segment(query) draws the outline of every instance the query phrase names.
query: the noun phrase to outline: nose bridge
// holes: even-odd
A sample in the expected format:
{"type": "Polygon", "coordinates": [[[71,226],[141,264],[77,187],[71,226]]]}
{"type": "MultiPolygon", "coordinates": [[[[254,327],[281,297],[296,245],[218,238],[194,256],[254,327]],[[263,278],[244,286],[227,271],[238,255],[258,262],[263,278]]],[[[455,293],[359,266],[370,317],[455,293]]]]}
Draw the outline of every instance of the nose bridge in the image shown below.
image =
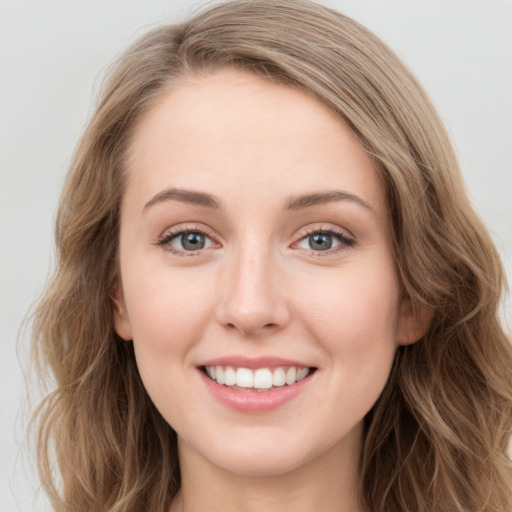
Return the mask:
{"type": "Polygon", "coordinates": [[[278,329],[286,324],[288,320],[288,315],[286,303],[282,290],[276,282],[278,271],[276,258],[271,244],[263,242],[261,238],[241,241],[232,255],[231,261],[227,262],[224,274],[224,288],[220,308],[220,315],[219,319],[226,327],[235,328],[245,335],[254,334],[261,330],[278,329]]]}

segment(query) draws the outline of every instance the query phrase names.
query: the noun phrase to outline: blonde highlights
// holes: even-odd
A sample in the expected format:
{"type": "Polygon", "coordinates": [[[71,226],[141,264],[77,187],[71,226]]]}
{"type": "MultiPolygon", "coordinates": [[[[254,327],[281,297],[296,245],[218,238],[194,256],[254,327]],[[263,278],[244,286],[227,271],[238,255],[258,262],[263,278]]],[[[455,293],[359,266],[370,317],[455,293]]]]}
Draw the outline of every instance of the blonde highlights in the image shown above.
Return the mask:
{"type": "Polygon", "coordinates": [[[456,159],[444,128],[420,85],[391,51],[367,29],[335,11],[303,0],[242,0],[216,5],[183,24],[158,28],[142,38],[123,55],[113,71],[72,162],[61,201],[56,226],[58,265],[53,280],[35,314],[33,347],[42,367],[49,367],[57,385],[37,410],[40,474],[56,512],[166,511],[180,484],[175,433],[155,409],[140,380],[131,344],[120,339],[113,331],[111,291],[116,279],[120,203],[123,193],[126,152],[137,123],[162,94],[183,77],[206,73],[224,67],[236,67],[305,91],[330,108],[350,128],[379,170],[386,188],[392,221],[394,253],[404,292],[418,313],[427,307],[434,314],[429,331],[419,343],[399,348],[387,386],[366,419],[365,439],[361,457],[361,500],[370,512],[501,512],[512,508],[512,467],[506,452],[512,431],[512,349],[496,315],[505,281],[498,255],[486,230],[468,203],[456,159]],[[56,461],[60,482],[53,476],[52,460],[56,461]]]}

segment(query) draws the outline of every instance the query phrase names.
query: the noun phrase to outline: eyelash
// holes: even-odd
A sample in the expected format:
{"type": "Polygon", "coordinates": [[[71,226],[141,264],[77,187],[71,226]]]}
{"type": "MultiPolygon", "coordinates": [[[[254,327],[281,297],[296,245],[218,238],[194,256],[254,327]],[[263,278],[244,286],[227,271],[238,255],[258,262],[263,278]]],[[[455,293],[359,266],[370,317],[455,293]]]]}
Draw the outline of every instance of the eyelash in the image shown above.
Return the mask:
{"type": "Polygon", "coordinates": [[[201,254],[202,250],[193,251],[179,250],[170,245],[173,240],[186,234],[200,234],[211,240],[213,240],[212,236],[205,230],[195,225],[193,226],[187,226],[174,228],[166,232],[156,241],[156,245],[170,252],[175,255],[184,257],[189,256],[196,256],[201,254]]]}
{"type": "MultiPolygon", "coordinates": [[[[315,235],[326,235],[331,236],[339,242],[338,246],[324,250],[315,250],[311,249],[307,250],[309,254],[315,257],[321,257],[325,255],[331,255],[340,251],[345,250],[351,247],[355,244],[355,240],[342,231],[334,228],[308,228],[305,233],[301,234],[300,238],[292,244],[292,248],[309,237],[315,235]]],[[[191,256],[197,256],[201,254],[204,249],[200,249],[196,251],[179,250],[170,245],[173,240],[181,236],[188,234],[199,234],[204,236],[214,243],[213,238],[206,230],[198,226],[185,226],[171,229],[159,238],[154,244],[176,255],[182,257],[191,256]]]]}
{"type": "Polygon", "coordinates": [[[355,240],[347,235],[344,231],[331,227],[327,228],[321,227],[313,227],[307,229],[304,234],[301,235],[298,241],[292,245],[296,245],[301,242],[314,235],[328,235],[338,240],[339,244],[338,246],[321,251],[310,249],[306,249],[311,257],[322,257],[334,254],[347,249],[351,247],[355,244],[355,240]]]}

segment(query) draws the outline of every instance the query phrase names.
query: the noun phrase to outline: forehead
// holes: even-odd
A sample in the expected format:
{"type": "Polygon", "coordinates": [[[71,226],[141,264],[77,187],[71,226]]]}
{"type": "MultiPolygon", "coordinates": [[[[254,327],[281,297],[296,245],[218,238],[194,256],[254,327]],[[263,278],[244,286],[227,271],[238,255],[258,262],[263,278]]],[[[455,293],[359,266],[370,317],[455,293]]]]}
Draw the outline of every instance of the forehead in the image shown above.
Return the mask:
{"type": "Polygon", "coordinates": [[[202,76],[191,76],[173,85],[147,113],[136,128],[129,151],[128,166],[128,187],[150,195],[165,187],[199,187],[217,195],[236,191],[238,196],[245,194],[253,196],[259,190],[262,199],[273,193],[290,194],[342,186],[383,208],[383,187],[372,163],[351,132],[331,110],[301,90],[274,83],[243,71],[228,69],[202,76]]]}

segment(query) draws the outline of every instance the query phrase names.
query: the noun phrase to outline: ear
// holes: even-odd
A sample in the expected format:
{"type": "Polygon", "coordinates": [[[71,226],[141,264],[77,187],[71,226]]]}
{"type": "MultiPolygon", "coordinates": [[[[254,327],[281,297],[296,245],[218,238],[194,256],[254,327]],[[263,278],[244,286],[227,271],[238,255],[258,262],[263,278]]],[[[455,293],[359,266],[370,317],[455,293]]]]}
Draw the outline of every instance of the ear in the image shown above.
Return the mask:
{"type": "Polygon", "coordinates": [[[427,332],[430,326],[433,316],[433,309],[425,305],[421,305],[414,308],[409,297],[405,297],[402,301],[400,308],[400,315],[398,331],[398,345],[403,346],[412,344],[421,339],[427,332]]]}
{"type": "Polygon", "coordinates": [[[116,280],[111,290],[110,295],[112,306],[113,322],[115,331],[120,337],[126,341],[133,340],[131,325],[128,316],[125,304],[122,288],[119,280],[116,280]]]}

